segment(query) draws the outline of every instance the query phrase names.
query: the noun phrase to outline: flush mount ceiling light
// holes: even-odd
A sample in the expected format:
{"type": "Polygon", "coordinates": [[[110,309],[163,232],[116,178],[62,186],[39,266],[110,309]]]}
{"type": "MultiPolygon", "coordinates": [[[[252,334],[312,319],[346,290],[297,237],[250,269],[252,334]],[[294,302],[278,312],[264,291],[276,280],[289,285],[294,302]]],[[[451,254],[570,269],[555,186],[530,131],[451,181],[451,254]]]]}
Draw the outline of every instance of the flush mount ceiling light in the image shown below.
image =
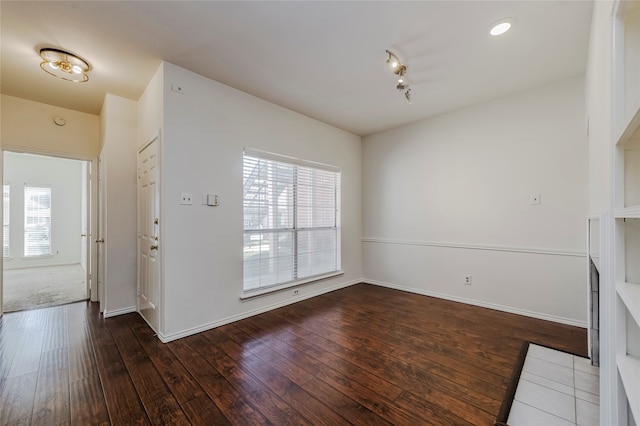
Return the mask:
{"type": "Polygon", "coordinates": [[[89,78],[87,74],[90,68],[88,62],[78,56],[63,50],[52,48],[42,48],[39,53],[43,60],[40,65],[44,71],[54,76],[68,81],[77,82],[86,82],[89,78]]]}
{"type": "Polygon", "coordinates": [[[388,57],[386,63],[391,69],[397,78],[397,82],[396,89],[404,93],[407,103],[411,104],[411,90],[407,81],[406,75],[407,71],[407,67],[403,65],[397,56],[393,52],[386,50],[388,57]]]}
{"type": "Polygon", "coordinates": [[[504,18],[492,24],[489,31],[490,35],[495,36],[501,35],[505,33],[510,30],[513,24],[513,18],[504,18]]]}

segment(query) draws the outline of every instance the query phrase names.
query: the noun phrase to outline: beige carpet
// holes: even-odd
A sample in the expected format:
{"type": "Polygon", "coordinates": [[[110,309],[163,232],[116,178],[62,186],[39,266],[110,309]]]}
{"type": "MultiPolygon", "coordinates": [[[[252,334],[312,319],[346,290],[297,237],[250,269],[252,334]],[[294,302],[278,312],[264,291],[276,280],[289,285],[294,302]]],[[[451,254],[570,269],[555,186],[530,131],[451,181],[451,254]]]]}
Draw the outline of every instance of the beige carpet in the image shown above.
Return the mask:
{"type": "Polygon", "coordinates": [[[70,265],[8,270],[3,271],[3,312],[8,312],[53,306],[87,299],[85,272],[80,264],[70,265]]]}

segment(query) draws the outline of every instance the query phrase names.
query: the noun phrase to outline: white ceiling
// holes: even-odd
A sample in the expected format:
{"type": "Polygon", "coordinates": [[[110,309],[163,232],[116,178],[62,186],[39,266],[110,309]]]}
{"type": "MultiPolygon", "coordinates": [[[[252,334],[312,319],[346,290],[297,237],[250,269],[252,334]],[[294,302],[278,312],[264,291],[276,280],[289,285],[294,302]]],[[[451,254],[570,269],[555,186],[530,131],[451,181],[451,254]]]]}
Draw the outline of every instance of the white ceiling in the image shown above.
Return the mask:
{"type": "Polygon", "coordinates": [[[178,1],[4,1],[0,2],[1,30],[1,93],[99,115],[105,92],[137,100],[162,59],[256,96],[359,135],[366,135],[568,77],[585,73],[592,1],[260,1],[256,2],[178,1]],[[38,50],[44,46],[61,48],[83,56],[92,66],[89,83],[79,84],[56,79],[40,70],[38,50]],[[387,48],[395,52],[407,66],[414,99],[410,106],[395,88],[394,77],[385,64],[387,48]],[[514,28],[501,37],[488,36],[489,24],[507,16],[516,19],[514,28]]]}

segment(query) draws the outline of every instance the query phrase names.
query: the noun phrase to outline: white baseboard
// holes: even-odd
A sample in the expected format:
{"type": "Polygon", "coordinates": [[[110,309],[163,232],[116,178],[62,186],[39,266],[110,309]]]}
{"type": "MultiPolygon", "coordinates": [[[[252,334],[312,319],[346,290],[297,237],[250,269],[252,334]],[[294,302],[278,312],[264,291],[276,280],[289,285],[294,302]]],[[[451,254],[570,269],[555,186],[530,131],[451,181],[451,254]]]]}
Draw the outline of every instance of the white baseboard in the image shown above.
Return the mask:
{"type": "Polygon", "coordinates": [[[439,293],[405,286],[367,279],[363,279],[362,282],[366,283],[408,292],[467,304],[496,310],[520,315],[549,321],[583,328],[588,328],[587,322],[535,312],[496,304],[439,293]]]}
{"type": "MultiPolygon", "coordinates": [[[[362,278],[338,284],[313,292],[289,299],[240,314],[171,334],[156,333],[159,340],[165,343],[212,329],[295,303],[337,290],[361,283],[370,284],[437,298],[496,310],[554,322],[584,328],[588,326],[586,322],[526,310],[470,299],[393,284],[380,281],[362,278]]],[[[104,314],[105,318],[112,316],[120,315],[136,311],[136,307],[132,307],[109,312],[104,314]]]]}
{"type": "Polygon", "coordinates": [[[314,292],[308,293],[273,304],[265,306],[237,315],[233,316],[175,333],[167,334],[157,333],[158,338],[165,343],[205,331],[240,320],[247,318],[304,300],[357,284],[362,283],[363,279],[359,279],[348,282],[337,284],[314,292]]]}
{"type": "Polygon", "coordinates": [[[130,306],[132,307],[123,308],[111,311],[104,310],[103,314],[104,318],[107,318],[126,314],[130,313],[137,312],[137,307],[135,306],[130,306]]]}

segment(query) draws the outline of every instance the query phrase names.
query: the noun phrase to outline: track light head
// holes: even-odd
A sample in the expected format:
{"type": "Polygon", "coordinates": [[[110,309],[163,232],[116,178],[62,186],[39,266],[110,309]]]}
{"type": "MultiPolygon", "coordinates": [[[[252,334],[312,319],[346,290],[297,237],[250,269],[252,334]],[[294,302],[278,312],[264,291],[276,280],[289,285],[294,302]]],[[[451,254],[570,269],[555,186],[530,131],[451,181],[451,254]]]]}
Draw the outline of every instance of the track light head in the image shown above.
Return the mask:
{"type": "Polygon", "coordinates": [[[412,101],[411,90],[409,87],[405,92],[405,97],[408,104],[411,104],[412,101]]]}
{"type": "Polygon", "coordinates": [[[386,50],[387,55],[388,53],[388,58],[386,62],[388,66],[392,69],[393,72],[396,72],[401,66],[399,58],[389,50],[386,50]]]}

